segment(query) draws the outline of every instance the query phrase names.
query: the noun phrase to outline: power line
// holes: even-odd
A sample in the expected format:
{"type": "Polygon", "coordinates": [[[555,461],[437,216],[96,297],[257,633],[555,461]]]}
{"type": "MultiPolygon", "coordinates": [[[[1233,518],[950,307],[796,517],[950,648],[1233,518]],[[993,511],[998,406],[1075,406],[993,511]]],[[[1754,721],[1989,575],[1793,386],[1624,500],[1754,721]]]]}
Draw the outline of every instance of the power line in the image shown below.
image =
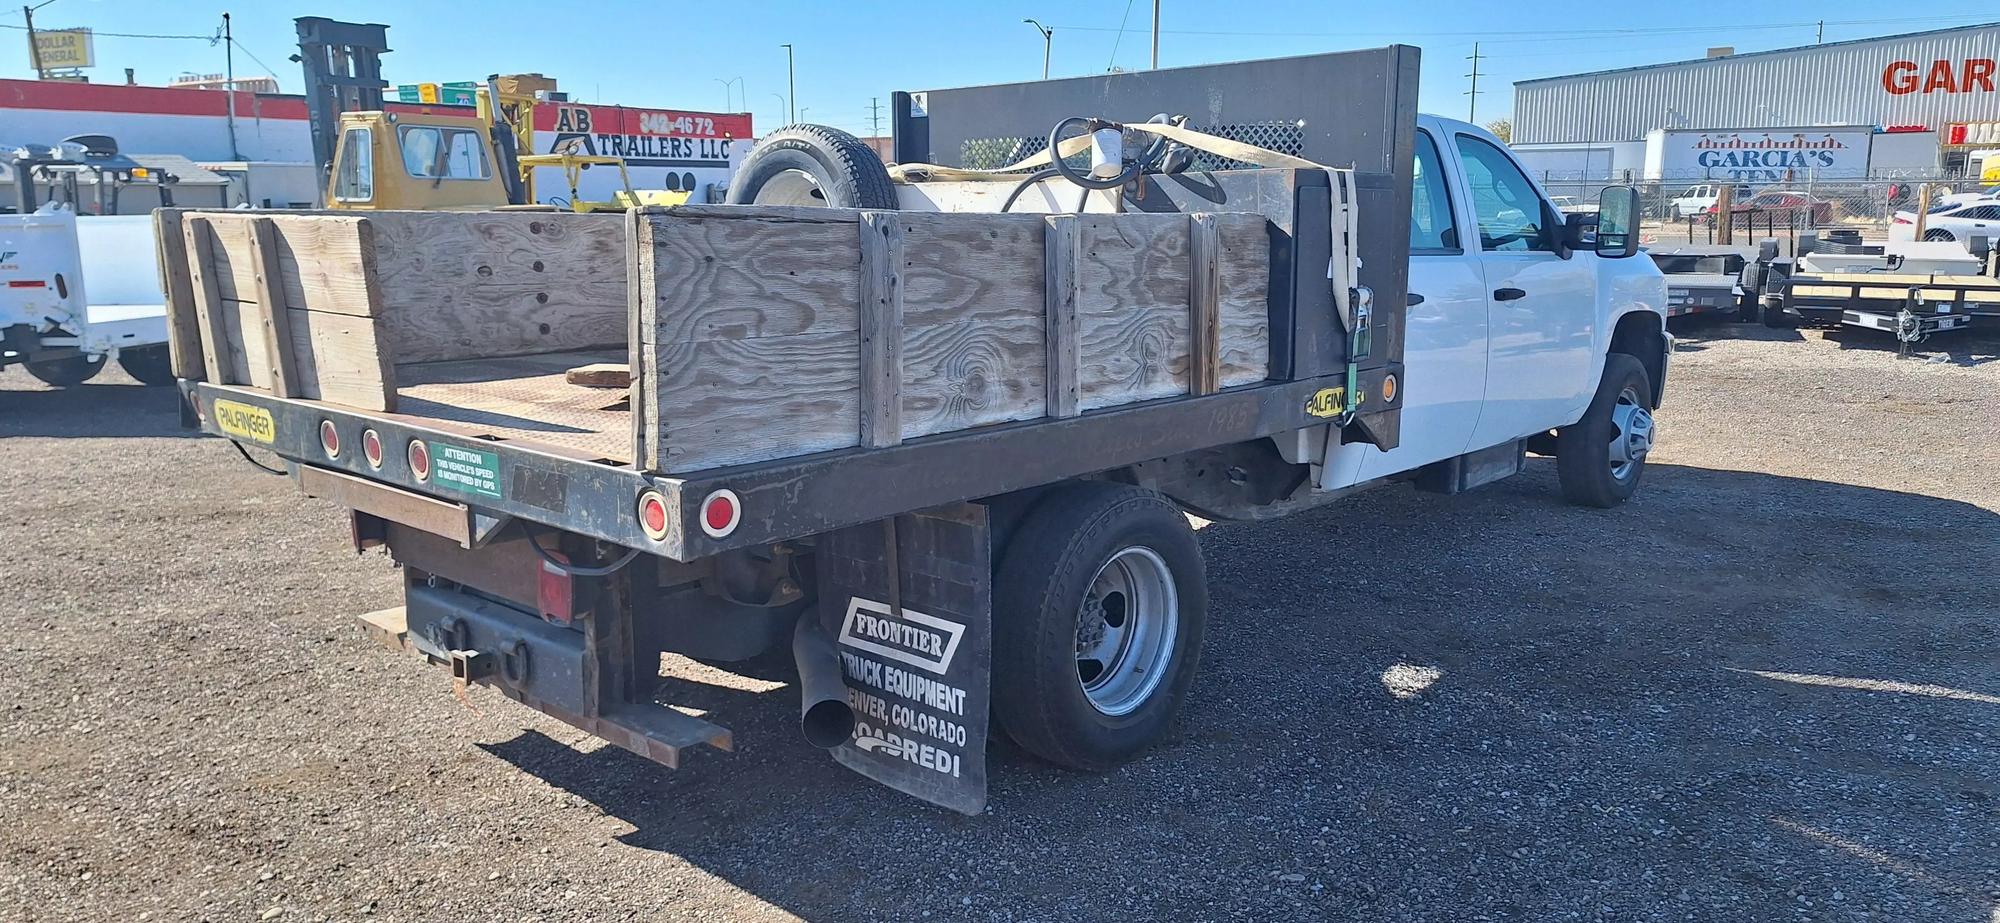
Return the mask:
{"type": "MultiPolygon", "coordinates": [[[[1111,53],[1110,60],[1107,65],[1107,70],[1114,68],[1119,46],[1122,42],[1122,35],[1125,29],[1133,4],[1133,0],[1128,0],[1120,25],[1116,31],[1117,33],[1111,53]]],[[[1110,31],[1103,29],[1093,29],[1089,31],[1110,31]]]]}
{"type": "MultiPolygon", "coordinates": [[[[221,40],[220,35],[189,35],[128,33],[106,32],[91,30],[92,37],[105,37],[147,39],[190,40],[206,41],[212,44],[218,44],[221,40]]],[[[27,26],[4,23],[0,23],[0,27],[17,31],[28,31],[27,26]]],[[[58,30],[39,29],[35,31],[45,32],[58,30]]]]}
{"type": "Polygon", "coordinates": [[[265,70],[268,75],[273,78],[274,81],[279,79],[275,71],[258,58],[246,47],[241,43],[236,41],[232,38],[230,42],[234,47],[241,51],[255,63],[265,70]]]}

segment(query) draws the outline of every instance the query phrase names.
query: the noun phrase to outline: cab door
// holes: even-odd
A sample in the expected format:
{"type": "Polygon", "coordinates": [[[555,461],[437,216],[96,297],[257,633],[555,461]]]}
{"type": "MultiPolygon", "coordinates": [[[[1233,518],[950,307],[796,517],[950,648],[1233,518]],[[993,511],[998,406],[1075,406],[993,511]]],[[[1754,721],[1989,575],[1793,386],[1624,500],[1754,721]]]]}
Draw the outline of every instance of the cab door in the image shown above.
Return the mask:
{"type": "Polygon", "coordinates": [[[1566,259],[1556,251],[1562,232],[1560,213],[1548,203],[1510,154],[1489,137],[1460,129],[1452,138],[1476,228],[1468,243],[1475,246],[1486,290],[1488,330],[1485,401],[1469,447],[1475,450],[1572,423],[1579,418],[1595,389],[1596,254],[1578,251],[1566,259]]]}
{"type": "Polygon", "coordinates": [[[1341,447],[1362,450],[1358,479],[1372,479],[1465,453],[1478,419],[1487,384],[1487,304],[1484,280],[1477,260],[1468,253],[1467,231],[1470,225],[1461,195],[1455,195],[1448,135],[1426,119],[1415,135],[1414,185],[1410,228],[1409,293],[1404,342],[1405,376],[1400,445],[1386,453],[1362,444],[1341,447]]]}

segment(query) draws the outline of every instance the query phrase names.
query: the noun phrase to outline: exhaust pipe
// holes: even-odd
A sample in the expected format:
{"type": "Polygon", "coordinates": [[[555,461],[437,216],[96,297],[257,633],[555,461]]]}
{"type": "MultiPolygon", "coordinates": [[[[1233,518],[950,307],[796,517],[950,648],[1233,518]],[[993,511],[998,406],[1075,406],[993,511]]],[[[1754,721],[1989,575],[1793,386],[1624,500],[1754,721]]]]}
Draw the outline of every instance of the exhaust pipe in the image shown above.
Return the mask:
{"type": "Polygon", "coordinates": [[[855,720],[837,651],[833,642],[821,627],[815,609],[809,608],[799,618],[795,628],[793,646],[801,693],[801,728],[808,742],[819,748],[828,749],[847,741],[853,732],[855,720]]]}

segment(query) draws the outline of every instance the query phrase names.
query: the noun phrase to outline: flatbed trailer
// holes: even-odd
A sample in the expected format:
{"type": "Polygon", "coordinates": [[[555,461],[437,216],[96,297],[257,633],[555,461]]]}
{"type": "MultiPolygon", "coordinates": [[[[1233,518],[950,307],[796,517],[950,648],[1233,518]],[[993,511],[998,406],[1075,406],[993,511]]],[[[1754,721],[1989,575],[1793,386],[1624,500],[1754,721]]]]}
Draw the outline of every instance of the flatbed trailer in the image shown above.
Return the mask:
{"type": "MultiPolygon", "coordinates": [[[[1758,259],[1758,248],[1724,245],[1689,245],[1649,249],[1645,250],[1666,276],[1669,297],[1667,311],[1669,317],[1706,313],[1744,313],[1746,309],[1745,292],[1741,284],[1745,266],[1758,259]]],[[[1752,297],[1747,304],[1754,309],[1756,301],[1752,297]]]]}
{"type": "MultiPolygon", "coordinates": [[[[618,216],[515,211],[463,213],[157,213],[187,424],[277,457],[304,493],[350,507],[355,548],[386,547],[405,572],[405,604],[361,619],[381,640],[448,667],[456,686],[483,685],[671,767],[693,747],[734,745],[724,726],[654,698],[663,652],[734,662],[790,644],[799,673],[801,731],[842,765],[917,797],[969,814],[983,809],[988,714],[1029,751],[1076,769],[1115,767],[1164,734],[1191,680],[1206,608],[1199,549],[1182,511],[1238,520],[1280,515],[1394,479],[1450,494],[1520,471],[1531,439],[1562,445],[1563,489],[1580,503],[1614,506],[1637,486],[1665,376],[1664,287],[1636,253],[1637,194],[1618,189],[1597,232],[1575,217],[1496,239],[1537,246],[1520,265],[1567,282],[1548,291],[1496,290],[1517,330],[1497,372],[1521,397],[1482,408],[1457,401],[1464,328],[1487,335],[1487,297],[1435,288],[1426,313],[1452,322],[1413,341],[1439,363],[1418,391],[1428,423],[1404,443],[1406,313],[1427,301],[1410,287],[1414,162],[1464,178],[1432,139],[1489,157],[1509,157],[1479,128],[1415,115],[1416,49],[1374,51],[895,96],[898,160],[964,176],[894,185],[854,138],[807,125],[772,133],[749,158],[738,181],[809,190],[832,207],[768,204],[636,209],[618,216]],[[1043,129],[1085,103],[1126,126],[1177,105],[1208,114],[1202,138],[1256,139],[1285,151],[1216,143],[1198,167],[1161,145],[1108,161],[1126,175],[1085,196],[1032,177],[977,180],[978,150],[1017,151],[1043,129]],[[1511,370],[1563,367],[1538,390],[1511,370]],[[992,190],[1012,188],[1024,212],[999,207],[992,190]]],[[[1522,173],[1511,216],[1556,214],[1522,173]]],[[[1093,147],[1116,147],[1117,122],[1085,123],[1093,147]]],[[[1441,282],[1477,258],[1462,254],[1422,267],[1441,282]]]]}

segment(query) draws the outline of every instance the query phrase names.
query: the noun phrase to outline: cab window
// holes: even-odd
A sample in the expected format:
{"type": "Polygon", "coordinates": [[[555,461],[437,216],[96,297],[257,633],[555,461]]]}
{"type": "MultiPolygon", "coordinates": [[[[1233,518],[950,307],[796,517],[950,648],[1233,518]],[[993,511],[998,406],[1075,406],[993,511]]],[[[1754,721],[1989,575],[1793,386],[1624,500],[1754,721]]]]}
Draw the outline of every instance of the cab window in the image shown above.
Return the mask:
{"type": "Polygon", "coordinates": [[[1459,253],[1460,245],[1448,189],[1436,145],[1428,132],[1421,130],[1416,134],[1413,196],[1409,246],[1412,253],[1459,253]]]}
{"type": "Polygon", "coordinates": [[[478,132],[466,129],[441,128],[430,126],[403,126],[398,130],[404,168],[410,176],[419,178],[484,180],[490,176],[483,142],[478,132]]]}
{"type": "Polygon", "coordinates": [[[339,169],[334,195],[338,201],[369,201],[373,199],[372,130],[365,128],[354,128],[343,133],[339,158],[339,169]]]}
{"type": "Polygon", "coordinates": [[[1542,200],[1531,182],[1504,152],[1484,140],[1468,135],[1458,135],[1456,141],[1484,250],[1501,252],[1548,251],[1551,247],[1544,229],[1545,215],[1542,200]]]}

